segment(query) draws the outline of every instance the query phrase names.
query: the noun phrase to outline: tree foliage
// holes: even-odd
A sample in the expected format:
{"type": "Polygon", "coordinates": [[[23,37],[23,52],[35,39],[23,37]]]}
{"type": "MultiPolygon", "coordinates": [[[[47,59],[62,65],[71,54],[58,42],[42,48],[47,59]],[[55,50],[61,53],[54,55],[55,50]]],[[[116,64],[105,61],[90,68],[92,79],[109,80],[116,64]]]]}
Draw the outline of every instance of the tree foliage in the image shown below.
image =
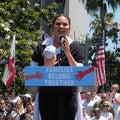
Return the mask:
{"type": "Polygon", "coordinates": [[[44,19],[48,25],[49,28],[50,24],[50,23],[52,19],[55,15],[56,13],[55,11],[57,7],[57,4],[54,2],[45,9],[41,8],[39,3],[36,2],[32,7],[30,3],[28,0],[5,0],[2,2],[0,2],[0,81],[2,81],[3,74],[5,66],[5,65],[7,62],[10,50],[11,43],[12,41],[12,37],[15,31],[16,33],[16,54],[15,59],[16,71],[16,75],[15,82],[10,86],[13,87],[13,86],[17,87],[20,92],[23,93],[25,89],[26,89],[24,85],[23,72],[24,67],[29,65],[31,60],[33,50],[37,44],[41,39],[42,35],[41,30],[42,28],[41,23],[41,19],[44,18],[44,19]]]}
{"type": "Polygon", "coordinates": [[[95,11],[101,10],[101,6],[103,5],[105,5],[104,8],[106,6],[107,8],[106,3],[107,3],[108,6],[113,7],[111,8],[115,11],[118,6],[119,8],[120,2],[120,0],[88,0],[86,1],[86,0],[82,0],[83,2],[87,1],[86,2],[86,8],[88,12],[89,13],[93,14],[97,12],[95,11]],[[104,3],[105,3],[105,4],[104,4],[104,3]]]}
{"type": "MultiPolygon", "coordinates": [[[[88,51],[91,51],[89,55],[90,60],[91,58],[92,64],[93,65],[95,65],[95,59],[93,57],[93,53],[94,55],[97,50],[98,46],[97,45],[99,42],[101,38],[101,34],[104,29],[105,31],[105,33],[106,41],[104,42],[108,42],[108,40],[111,40],[113,44],[117,45],[116,46],[115,50],[111,51],[107,51],[105,52],[106,60],[105,64],[106,66],[106,75],[107,79],[106,88],[108,88],[112,83],[116,83],[120,84],[119,76],[120,68],[119,70],[120,60],[119,61],[120,53],[120,49],[118,48],[118,44],[120,40],[119,37],[119,32],[120,32],[119,28],[119,24],[116,22],[114,22],[112,21],[114,13],[107,13],[107,6],[111,6],[113,8],[114,12],[118,6],[119,8],[120,2],[119,0],[105,0],[107,1],[101,0],[96,0],[98,1],[91,0],[87,0],[86,4],[86,8],[89,14],[90,12],[95,19],[89,24],[92,26],[90,26],[93,31],[93,33],[92,38],[89,38],[89,42],[90,42],[95,44],[95,47],[90,46],[90,50],[88,51]]],[[[110,45],[107,43],[106,43],[106,45],[110,45]]],[[[85,0],[81,0],[83,1],[85,0]]]]}

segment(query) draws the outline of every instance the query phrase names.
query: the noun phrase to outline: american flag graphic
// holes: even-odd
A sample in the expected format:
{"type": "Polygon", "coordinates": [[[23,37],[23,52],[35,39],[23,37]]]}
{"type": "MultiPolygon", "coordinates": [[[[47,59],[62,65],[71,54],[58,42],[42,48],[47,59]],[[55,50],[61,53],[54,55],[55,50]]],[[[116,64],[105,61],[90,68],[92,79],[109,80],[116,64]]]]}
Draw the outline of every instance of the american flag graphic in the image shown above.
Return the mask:
{"type": "Polygon", "coordinates": [[[106,79],[105,66],[105,51],[104,47],[105,33],[103,29],[102,37],[100,41],[99,47],[96,57],[96,74],[97,84],[98,88],[102,85],[106,83],[106,79]]]}

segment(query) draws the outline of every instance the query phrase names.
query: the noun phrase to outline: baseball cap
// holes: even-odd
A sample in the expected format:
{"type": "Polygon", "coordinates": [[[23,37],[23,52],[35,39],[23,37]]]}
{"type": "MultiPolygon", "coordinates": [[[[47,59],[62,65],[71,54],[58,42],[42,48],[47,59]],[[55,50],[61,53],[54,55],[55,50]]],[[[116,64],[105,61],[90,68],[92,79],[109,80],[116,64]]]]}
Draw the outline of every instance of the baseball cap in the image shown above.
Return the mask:
{"type": "Polygon", "coordinates": [[[104,101],[103,104],[103,106],[109,106],[109,102],[108,101],[104,101]]]}
{"type": "Polygon", "coordinates": [[[51,46],[47,46],[44,50],[43,53],[47,59],[51,59],[56,53],[56,47],[52,45],[49,45],[51,46]]]}
{"type": "Polygon", "coordinates": [[[27,94],[23,95],[26,97],[31,98],[31,95],[27,94]]]}

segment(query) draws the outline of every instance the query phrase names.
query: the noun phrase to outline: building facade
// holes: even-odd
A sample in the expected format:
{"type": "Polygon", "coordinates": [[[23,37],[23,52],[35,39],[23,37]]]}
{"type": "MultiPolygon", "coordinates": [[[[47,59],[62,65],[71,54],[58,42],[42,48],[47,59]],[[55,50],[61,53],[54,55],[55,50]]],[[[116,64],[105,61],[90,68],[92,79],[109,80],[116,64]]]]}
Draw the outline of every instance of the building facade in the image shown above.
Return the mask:
{"type": "MultiPolygon", "coordinates": [[[[85,8],[85,3],[82,2],[82,0],[56,0],[56,3],[57,1],[59,8],[58,6],[57,13],[64,13],[68,15],[70,17],[71,21],[71,28],[70,37],[75,40],[82,42],[84,42],[86,38],[86,36],[88,32],[88,19],[87,10],[85,8]]],[[[52,0],[40,0],[41,7],[43,8],[47,8],[48,5],[51,4],[52,0]]],[[[48,29],[43,20],[43,29],[46,33],[47,32],[47,28],[48,29]]],[[[32,1],[34,0],[30,0],[32,1]]]]}

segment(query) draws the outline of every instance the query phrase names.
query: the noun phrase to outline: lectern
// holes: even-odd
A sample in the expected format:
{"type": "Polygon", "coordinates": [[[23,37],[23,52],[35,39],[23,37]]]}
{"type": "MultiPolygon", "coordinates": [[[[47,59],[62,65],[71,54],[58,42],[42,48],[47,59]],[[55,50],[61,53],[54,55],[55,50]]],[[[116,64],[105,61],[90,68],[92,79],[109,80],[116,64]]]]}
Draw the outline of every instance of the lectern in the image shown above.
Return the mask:
{"type": "MultiPolygon", "coordinates": [[[[96,86],[96,81],[95,67],[93,66],[74,67],[68,66],[34,66],[36,67],[30,66],[26,66],[25,69],[24,80],[25,78],[25,86],[32,87],[38,87],[38,85],[41,89],[43,87],[47,89],[45,90],[51,90],[46,88],[48,88],[53,87],[64,88],[64,91],[71,90],[81,92],[92,91],[96,89],[95,84],[96,86]]],[[[61,117],[62,117],[62,115],[60,115],[61,117]]]]}

